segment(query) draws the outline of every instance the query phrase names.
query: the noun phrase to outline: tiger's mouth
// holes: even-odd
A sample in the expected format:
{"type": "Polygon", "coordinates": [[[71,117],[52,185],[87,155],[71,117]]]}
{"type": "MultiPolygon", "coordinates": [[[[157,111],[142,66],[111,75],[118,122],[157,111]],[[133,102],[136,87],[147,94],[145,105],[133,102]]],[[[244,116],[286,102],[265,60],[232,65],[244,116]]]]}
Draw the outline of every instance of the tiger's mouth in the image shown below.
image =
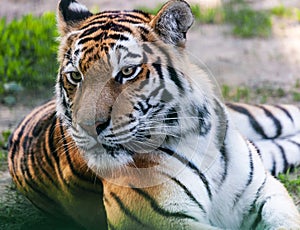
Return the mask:
{"type": "Polygon", "coordinates": [[[106,153],[107,154],[113,156],[111,157],[116,157],[120,152],[124,153],[125,151],[128,155],[132,155],[135,153],[132,150],[128,149],[124,146],[120,144],[115,144],[117,145],[112,146],[104,144],[101,144],[104,149],[105,149],[106,153]]]}
{"type": "Polygon", "coordinates": [[[106,152],[108,154],[112,156],[117,156],[119,152],[125,153],[123,152],[125,152],[129,155],[133,155],[137,153],[142,154],[151,152],[157,149],[161,146],[164,141],[164,139],[160,139],[156,137],[151,137],[151,135],[144,137],[142,141],[138,139],[134,138],[126,142],[121,143],[108,143],[110,144],[104,143],[99,143],[106,152]]]}

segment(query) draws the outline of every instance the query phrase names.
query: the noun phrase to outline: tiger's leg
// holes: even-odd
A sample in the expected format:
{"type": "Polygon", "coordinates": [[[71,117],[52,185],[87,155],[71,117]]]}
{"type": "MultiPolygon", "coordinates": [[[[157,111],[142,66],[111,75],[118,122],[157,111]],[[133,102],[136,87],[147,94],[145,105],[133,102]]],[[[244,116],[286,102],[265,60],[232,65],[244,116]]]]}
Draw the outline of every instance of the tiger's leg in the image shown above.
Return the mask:
{"type": "MultiPolygon", "coordinates": [[[[180,212],[179,210],[175,211],[171,204],[169,207],[166,203],[175,203],[171,198],[164,200],[164,194],[159,194],[160,189],[172,193],[173,188],[171,184],[167,185],[161,185],[145,188],[135,188],[119,186],[108,182],[104,182],[104,203],[107,217],[108,229],[153,229],[176,230],[189,229],[191,230],[198,229],[217,230],[218,228],[205,223],[205,217],[201,220],[194,218],[188,213],[180,212]]],[[[177,193],[170,196],[176,197],[177,193]]],[[[178,204],[181,202],[178,199],[178,204]]]]}
{"type": "Polygon", "coordinates": [[[255,207],[258,212],[255,221],[255,229],[299,229],[300,223],[300,215],[288,193],[281,183],[272,176],[268,175],[264,187],[261,191],[261,196],[257,200],[255,207]]]}

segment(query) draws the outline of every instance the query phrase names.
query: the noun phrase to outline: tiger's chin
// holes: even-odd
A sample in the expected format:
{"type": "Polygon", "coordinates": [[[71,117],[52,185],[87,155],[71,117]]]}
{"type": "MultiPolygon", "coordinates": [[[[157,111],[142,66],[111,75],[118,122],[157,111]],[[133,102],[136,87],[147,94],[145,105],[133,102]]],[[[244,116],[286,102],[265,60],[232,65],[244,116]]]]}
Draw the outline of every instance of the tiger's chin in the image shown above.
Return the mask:
{"type": "Polygon", "coordinates": [[[98,142],[93,148],[86,150],[81,149],[81,152],[87,163],[88,167],[92,169],[97,175],[101,177],[105,177],[112,176],[112,173],[113,175],[115,171],[122,169],[124,166],[133,162],[132,153],[128,150],[125,149],[118,146],[113,147],[103,144],[99,144],[98,142]]]}
{"type": "Polygon", "coordinates": [[[134,145],[135,149],[133,151],[133,145],[132,143],[109,145],[98,143],[93,147],[87,150],[81,150],[82,155],[87,163],[88,167],[99,177],[111,183],[121,186],[127,186],[130,184],[139,187],[145,187],[149,186],[149,180],[151,185],[155,185],[161,183],[161,180],[156,178],[156,170],[160,167],[163,156],[157,148],[147,148],[143,145],[140,146],[134,145]],[[138,151],[143,149],[143,151],[138,151]]]}

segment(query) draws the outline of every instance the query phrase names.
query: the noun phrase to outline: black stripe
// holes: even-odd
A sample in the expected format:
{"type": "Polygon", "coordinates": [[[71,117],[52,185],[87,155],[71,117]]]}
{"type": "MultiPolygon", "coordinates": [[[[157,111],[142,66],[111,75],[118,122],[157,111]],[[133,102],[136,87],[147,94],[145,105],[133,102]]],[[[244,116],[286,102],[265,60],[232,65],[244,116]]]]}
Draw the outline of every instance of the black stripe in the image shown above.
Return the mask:
{"type": "Polygon", "coordinates": [[[60,165],[60,160],[57,152],[57,148],[54,144],[55,142],[54,138],[56,122],[57,122],[57,119],[53,119],[50,127],[48,135],[45,137],[47,138],[46,143],[48,143],[48,145],[50,152],[53,157],[55,162],[55,166],[57,167],[58,175],[63,182],[64,180],[64,184],[65,183],[62,171],[60,165]]]}
{"type": "Polygon", "coordinates": [[[161,64],[159,63],[153,63],[152,65],[156,71],[160,79],[163,79],[164,78],[163,75],[161,67],[161,64]]]}
{"type": "MultiPolygon", "coordinates": [[[[168,109],[168,112],[167,110],[164,122],[165,123],[169,125],[173,125],[178,124],[178,114],[175,108],[171,107],[173,108],[168,109]]],[[[168,90],[164,90],[164,94],[165,92],[166,91],[168,90]]]]}
{"type": "Polygon", "coordinates": [[[44,127],[37,123],[33,128],[32,133],[33,137],[37,138],[43,130],[44,127]]]}
{"type": "Polygon", "coordinates": [[[205,186],[209,197],[211,200],[212,196],[212,195],[210,187],[208,182],[204,174],[191,162],[182,156],[181,156],[178,154],[169,149],[163,148],[164,147],[160,147],[157,149],[171,156],[176,158],[178,160],[183,164],[186,165],[196,173],[199,177],[205,186]]]}
{"type": "MultiPolygon", "coordinates": [[[[143,43],[143,49],[146,53],[153,54],[153,52],[151,48],[145,43],[143,43]]],[[[159,64],[162,62],[158,61],[157,63],[159,64]]]]}
{"type": "MultiPolygon", "coordinates": [[[[108,39],[118,40],[123,41],[127,41],[128,39],[129,38],[124,35],[119,33],[113,34],[109,34],[108,36],[107,32],[102,32],[96,36],[91,36],[83,38],[78,42],[78,45],[88,43],[86,42],[93,41],[100,41],[108,39]]],[[[120,32],[122,31],[113,30],[116,32],[120,32]]]]}
{"type": "Polygon", "coordinates": [[[165,47],[157,46],[158,49],[166,56],[167,60],[167,68],[169,75],[171,79],[181,91],[184,91],[184,89],[178,75],[176,71],[173,67],[174,66],[172,62],[172,60],[169,54],[164,48],[165,47]]]}
{"type": "Polygon", "coordinates": [[[54,172],[55,170],[55,168],[50,156],[52,153],[47,151],[46,145],[47,145],[46,139],[45,138],[45,143],[43,145],[43,150],[46,162],[48,165],[48,167],[49,165],[54,172]]]}
{"type": "Polygon", "coordinates": [[[133,187],[135,186],[130,185],[132,190],[139,194],[141,196],[150,203],[151,206],[154,211],[162,216],[167,217],[173,217],[183,219],[191,219],[196,220],[195,217],[190,216],[182,212],[171,212],[162,208],[156,201],[155,198],[151,197],[146,191],[139,188],[133,187]]]}
{"type": "MultiPolygon", "coordinates": [[[[69,147],[67,142],[66,141],[65,132],[63,128],[63,126],[59,126],[61,140],[63,141],[62,146],[64,149],[64,155],[65,155],[67,159],[68,165],[70,167],[72,174],[76,175],[77,177],[81,177],[81,174],[76,171],[74,167],[72,160],[71,162],[70,153],[68,147],[69,147]]],[[[75,149],[74,151],[76,151],[75,149]]]]}
{"type": "Polygon", "coordinates": [[[138,26],[138,29],[141,30],[142,33],[146,35],[148,35],[150,32],[151,31],[147,28],[143,26],[138,26]]]}
{"type": "MultiPolygon", "coordinates": [[[[32,174],[29,169],[29,165],[31,164],[28,164],[29,159],[28,155],[34,154],[32,151],[27,154],[24,154],[21,159],[21,171],[22,175],[27,187],[31,189],[34,192],[40,197],[42,197],[42,199],[47,200],[47,202],[54,205],[55,207],[56,205],[60,206],[59,204],[55,202],[56,201],[52,199],[39,189],[40,187],[33,178],[32,174]]],[[[21,186],[25,189],[25,185],[21,186]]],[[[32,168],[34,168],[33,166],[32,168]]]]}
{"type": "Polygon", "coordinates": [[[284,165],[283,170],[283,172],[287,172],[288,168],[289,168],[289,164],[286,157],[286,154],[283,147],[279,144],[277,142],[273,141],[274,144],[279,148],[283,162],[283,167],[284,165]]]}
{"type": "Polygon", "coordinates": [[[262,127],[252,115],[247,109],[241,106],[239,106],[235,104],[227,103],[226,105],[233,110],[239,113],[241,113],[248,117],[248,119],[250,123],[256,132],[261,135],[264,139],[270,139],[265,133],[262,127]]]}
{"type": "Polygon", "coordinates": [[[254,170],[253,159],[252,153],[249,148],[249,156],[248,154],[249,160],[249,169],[250,169],[247,182],[245,186],[239,193],[235,194],[234,202],[234,206],[238,203],[240,199],[245,192],[246,190],[253,180],[253,174],[254,170]]]}
{"type": "MultiPolygon", "coordinates": [[[[23,119],[21,123],[22,125],[19,132],[17,134],[16,131],[12,134],[13,136],[11,145],[9,150],[10,154],[9,156],[11,161],[12,161],[12,169],[14,176],[14,177],[21,187],[22,185],[22,181],[19,177],[15,166],[16,162],[20,160],[18,159],[14,159],[17,157],[21,157],[20,155],[16,155],[17,152],[19,152],[21,146],[19,145],[21,144],[20,142],[21,138],[24,134],[25,128],[27,128],[28,123],[31,122],[31,121],[36,114],[40,112],[41,111],[37,111],[29,117],[26,121],[25,120],[26,118],[23,119]],[[26,122],[23,124],[22,124],[24,121],[26,122]],[[14,137],[17,136],[17,138],[14,137]]],[[[22,150],[24,151],[23,155],[27,153],[24,152],[27,150],[22,150]]]]}
{"type": "Polygon", "coordinates": [[[101,29],[101,26],[99,25],[95,26],[90,27],[81,34],[80,35],[78,38],[80,39],[86,36],[90,35],[95,32],[100,30],[98,29],[101,29]]]}
{"type": "Polygon", "coordinates": [[[253,223],[251,229],[257,229],[258,225],[261,223],[262,219],[262,212],[263,208],[267,201],[268,200],[264,200],[260,206],[257,212],[257,214],[256,218],[253,223]]]}
{"type": "Polygon", "coordinates": [[[226,115],[223,107],[219,102],[218,100],[214,99],[215,105],[214,111],[218,118],[217,132],[217,136],[218,146],[220,149],[224,143],[227,133],[228,126],[228,122],[227,115],[226,115]]]}
{"type": "MultiPolygon", "coordinates": [[[[119,41],[126,41],[130,39],[126,36],[122,34],[117,33],[115,34],[110,34],[105,38],[108,39],[113,39],[119,41]]],[[[113,43],[112,43],[111,44],[115,44],[113,43]]],[[[110,45],[112,46],[114,45],[110,45]]]]}
{"type": "Polygon", "coordinates": [[[256,206],[255,208],[256,203],[259,198],[261,194],[260,194],[266,183],[266,180],[267,178],[265,173],[265,177],[263,181],[259,187],[256,192],[255,197],[253,200],[252,204],[249,206],[251,207],[248,214],[250,213],[255,212],[256,206]]]}
{"type": "Polygon", "coordinates": [[[229,158],[228,160],[227,150],[225,142],[224,142],[222,146],[221,147],[220,151],[221,155],[221,159],[224,163],[223,169],[224,167],[224,171],[223,173],[220,181],[220,185],[218,186],[221,186],[223,184],[227,177],[228,173],[228,164],[229,158]]]}
{"type": "Polygon", "coordinates": [[[249,186],[253,180],[254,166],[253,159],[253,155],[251,154],[254,154],[250,151],[250,147],[248,147],[249,149],[249,156],[248,154],[249,158],[249,166],[250,170],[246,186],[249,186]]]}
{"type": "Polygon", "coordinates": [[[125,19],[119,19],[116,21],[121,22],[122,22],[134,24],[139,24],[142,22],[139,20],[131,19],[127,18],[129,19],[123,18],[125,19]]]}
{"type": "Polygon", "coordinates": [[[175,83],[178,88],[182,91],[184,91],[184,89],[181,81],[175,69],[169,64],[168,65],[167,69],[172,81],[175,83]]]}
{"type": "Polygon", "coordinates": [[[257,153],[258,153],[259,157],[262,158],[262,156],[260,150],[253,141],[249,140],[248,140],[254,147],[255,148],[257,153]]]}
{"type": "Polygon", "coordinates": [[[193,202],[197,204],[199,208],[204,212],[202,213],[206,213],[206,212],[202,204],[198,201],[197,200],[188,188],[177,179],[177,178],[169,176],[170,175],[165,175],[167,176],[171,179],[184,190],[184,191],[193,202]]]}
{"type": "Polygon", "coordinates": [[[84,30],[90,27],[92,27],[97,26],[97,27],[107,23],[107,21],[103,16],[101,19],[100,17],[98,21],[97,18],[85,25],[79,28],[81,29],[78,30],[84,30]]]}
{"type": "Polygon", "coordinates": [[[129,18],[136,19],[140,20],[141,22],[145,22],[145,19],[140,16],[146,17],[144,18],[149,19],[150,19],[150,15],[147,13],[137,10],[125,11],[111,10],[109,11],[104,11],[99,13],[95,16],[93,20],[102,19],[114,19],[118,21],[119,21],[119,19],[129,18]],[[137,15],[138,14],[142,15],[141,16],[137,15]]]}
{"type": "Polygon", "coordinates": [[[270,137],[273,139],[279,137],[282,133],[282,126],[280,122],[268,109],[263,106],[259,105],[256,105],[257,107],[262,109],[268,118],[270,118],[273,122],[276,128],[276,134],[274,137],[270,137]]]}
{"type": "MultiPolygon", "coordinates": [[[[40,156],[45,154],[45,152],[39,152],[39,153],[31,151],[30,154],[31,163],[32,167],[31,167],[34,172],[34,174],[37,181],[38,179],[40,183],[46,185],[44,186],[49,187],[49,181],[50,181],[51,184],[58,189],[59,188],[56,180],[51,177],[51,176],[46,170],[43,163],[44,163],[43,158],[44,157],[40,156]],[[48,180],[48,181],[46,181],[40,176],[38,175],[45,175],[48,180]],[[42,173],[38,172],[41,171],[42,173]]],[[[41,145],[41,144],[45,145],[45,143],[41,141],[37,143],[35,143],[39,145],[35,148],[38,149],[43,149],[41,145]]]]}
{"type": "Polygon", "coordinates": [[[138,54],[128,51],[128,52],[123,58],[123,59],[130,58],[135,58],[142,57],[140,56],[142,55],[138,54]]]}
{"type": "Polygon", "coordinates": [[[286,140],[289,142],[295,145],[300,148],[300,143],[295,142],[297,141],[291,140],[286,140]]]}
{"type": "Polygon", "coordinates": [[[141,81],[139,85],[138,90],[140,93],[143,89],[143,88],[149,84],[150,71],[148,68],[146,74],[146,79],[141,81]]]}
{"type": "Polygon", "coordinates": [[[199,114],[197,114],[199,125],[199,134],[200,136],[204,136],[208,134],[208,133],[211,129],[212,125],[209,119],[210,113],[205,105],[201,108],[197,108],[198,111],[196,112],[199,114]]]}
{"type": "Polygon", "coordinates": [[[148,42],[149,40],[147,36],[146,36],[142,33],[140,33],[141,40],[144,42],[148,42]]]}
{"type": "Polygon", "coordinates": [[[274,176],[276,175],[276,161],[273,155],[272,156],[272,168],[270,173],[274,176]]]}
{"type": "MultiPolygon", "coordinates": [[[[130,219],[136,223],[137,223],[145,228],[146,227],[148,227],[143,223],[128,209],[121,200],[115,193],[111,192],[110,194],[114,199],[117,203],[122,212],[124,212],[124,214],[130,218],[130,219]]],[[[147,229],[149,228],[150,230],[149,226],[147,229]]]]}
{"type": "MultiPolygon", "coordinates": [[[[165,85],[163,81],[160,80],[159,82],[159,86],[152,90],[149,96],[147,97],[152,98],[152,97],[155,98],[158,94],[159,96],[159,93],[160,91],[165,89],[165,85]]],[[[160,103],[161,102],[162,104],[166,104],[171,101],[163,101],[162,99],[166,99],[165,98],[161,98],[161,99],[160,103]]]]}
{"type": "Polygon", "coordinates": [[[283,111],[286,115],[291,121],[293,124],[294,122],[294,120],[288,110],[279,105],[275,105],[273,106],[283,111]]]}

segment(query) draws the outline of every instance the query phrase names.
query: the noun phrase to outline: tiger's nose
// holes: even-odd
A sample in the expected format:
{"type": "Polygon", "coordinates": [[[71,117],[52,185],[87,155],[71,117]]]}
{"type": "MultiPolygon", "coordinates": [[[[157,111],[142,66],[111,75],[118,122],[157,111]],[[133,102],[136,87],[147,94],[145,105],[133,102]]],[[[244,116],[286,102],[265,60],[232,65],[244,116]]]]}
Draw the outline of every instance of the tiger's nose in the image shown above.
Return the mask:
{"type": "Polygon", "coordinates": [[[101,122],[96,122],[95,127],[96,125],[96,131],[97,135],[101,135],[99,134],[108,127],[110,123],[110,119],[105,120],[107,121],[101,122]]]}
{"type": "Polygon", "coordinates": [[[96,136],[100,135],[103,131],[104,130],[108,127],[110,123],[110,119],[104,119],[106,120],[94,122],[90,121],[84,121],[78,122],[78,125],[86,132],[90,135],[92,136],[96,136]]]}

